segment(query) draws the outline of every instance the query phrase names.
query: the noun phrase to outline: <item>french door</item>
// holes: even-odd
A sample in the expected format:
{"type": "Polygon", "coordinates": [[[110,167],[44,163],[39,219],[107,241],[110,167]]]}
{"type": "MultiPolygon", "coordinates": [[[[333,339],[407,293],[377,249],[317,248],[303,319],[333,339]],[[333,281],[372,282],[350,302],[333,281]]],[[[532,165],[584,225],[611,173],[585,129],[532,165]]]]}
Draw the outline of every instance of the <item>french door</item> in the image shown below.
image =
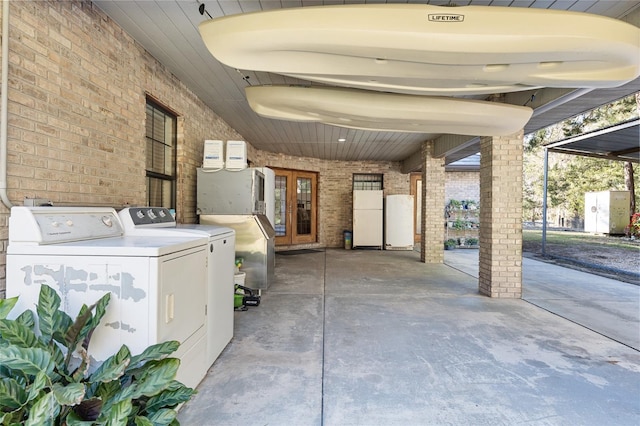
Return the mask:
{"type": "Polygon", "coordinates": [[[280,169],[273,169],[275,173],[275,219],[276,245],[291,245],[316,242],[317,234],[316,214],[317,208],[316,196],[317,192],[317,174],[312,172],[280,169]]]}

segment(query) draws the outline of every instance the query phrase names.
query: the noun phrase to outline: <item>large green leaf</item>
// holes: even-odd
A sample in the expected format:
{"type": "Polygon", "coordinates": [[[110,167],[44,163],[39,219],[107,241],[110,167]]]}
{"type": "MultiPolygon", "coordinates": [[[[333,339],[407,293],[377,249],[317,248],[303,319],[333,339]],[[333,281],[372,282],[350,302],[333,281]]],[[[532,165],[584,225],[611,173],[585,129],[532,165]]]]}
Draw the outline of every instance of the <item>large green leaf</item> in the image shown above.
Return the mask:
{"type": "Polygon", "coordinates": [[[96,310],[95,315],[91,316],[81,331],[80,336],[80,340],[82,347],[88,350],[91,337],[94,331],[99,324],[99,322],[104,315],[106,310],[106,307],[110,300],[111,294],[110,292],[107,292],[94,304],[87,308],[91,311],[96,310]]]}
{"type": "Polygon", "coordinates": [[[26,327],[33,330],[35,326],[35,319],[34,312],[31,310],[26,310],[20,314],[16,319],[15,321],[20,324],[21,324],[26,327]]]}
{"type": "Polygon", "coordinates": [[[176,417],[177,414],[175,410],[169,409],[163,409],[158,411],[152,415],[148,416],[149,420],[156,426],[166,426],[171,424],[176,417]]]}
{"type": "Polygon", "coordinates": [[[128,422],[128,418],[131,413],[133,408],[132,404],[130,400],[123,400],[113,405],[107,418],[107,425],[110,426],[120,426],[118,425],[126,426],[128,422]]]}
{"type": "Polygon", "coordinates": [[[18,297],[14,297],[12,298],[4,299],[0,299],[0,319],[5,319],[16,304],[18,300],[18,297]]]}
{"type": "Polygon", "coordinates": [[[64,337],[68,350],[65,362],[66,365],[68,365],[72,355],[79,341],[84,339],[83,331],[92,316],[91,310],[85,305],[83,305],[80,310],[75,320],[67,330],[64,337]]]}
{"type": "Polygon", "coordinates": [[[75,370],[71,374],[70,380],[75,382],[79,382],[83,380],[90,367],[90,358],[86,351],[82,348],[78,352],[81,359],[79,364],[75,370]]]}
{"type": "Polygon", "coordinates": [[[27,394],[22,386],[13,378],[2,378],[0,381],[0,403],[1,411],[5,411],[6,408],[13,410],[18,408],[27,402],[27,394]]]}
{"type": "Polygon", "coordinates": [[[94,383],[97,382],[108,382],[120,378],[124,373],[130,362],[130,352],[127,346],[123,345],[117,353],[105,360],[91,376],[90,381],[94,383]]]}
{"type": "Polygon", "coordinates": [[[5,365],[0,364],[0,378],[9,378],[14,377],[14,373],[9,369],[4,366],[5,365]]]}
{"type": "Polygon", "coordinates": [[[65,420],[66,420],[66,425],[69,426],[93,426],[97,424],[92,420],[84,420],[77,414],[73,411],[71,411],[67,416],[65,420]]]}
{"type": "Polygon", "coordinates": [[[150,398],[147,402],[145,409],[147,413],[153,413],[163,408],[174,408],[178,405],[187,401],[192,397],[195,392],[196,391],[183,385],[179,389],[173,390],[168,390],[166,389],[160,393],[150,398]]]}
{"type": "Polygon", "coordinates": [[[42,285],[40,289],[39,298],[37,308],[37,312],[39,320],[39,327],[43,340],[47,343],[51,340],[55,327],[54,317],[55,313],[60,307],[61,300],[57,293],[50,287],[46,285],[42,285]]]}
{"type": "Polygon", "coordinates": [[[137,385],[133,396],[134,399],[138,398],[144,395],[150,397],[155,395],[164,389],[168,384],[172,382],[175,377],[180,364],[179,360],[175,358],[166,358],[154,364],[149,368],[145,370],[144,374],[136,384],[137,385]]]}
{"type": "Polygon", "coordinates": [[[0,425],[18,426],[22,426],[23,423],[22,420],[24,416],[25,409],[23,408],[21,409],[10,412],[4,413],[0,412],[0,425]]]}
{"type": "Polygon", "coordinates": [[[138,426],[154,426],[154,425],[147,417],[141,416],[136,416],[134,419],[135,425],[138,426]]]}
{"type": "Polygon", "coordinates": [[[174,352],[179,348],[180,344],[178,341],[168,341],[157,344],[152,345],[145,349],[142,353],[131,358],[130,369],[137,368],[141,362],[142,363],[152,360],[158,360],[163,358],[168,355],[172,354],[174,352]]]}
{"type": "Polygon", "coordinates": [[[91,325],[94,330],[98,326],[100,322],[106,313],[106,310],[110,300],[111,295],[110,291],[101,297],[95,304],[95,312],[93,317],[91,325]]]}
{"type": "Polygon", "coordinates": [[[150,397],[158,393],[167,387],[173,384],[175,375],[179,366],[180,361],[175,358],[166,358],[159,361],[153,361],[147,362],[144,366],[137,369],[135,373],[137,380],[121,390],[114,398],[115,401],[120,401],[126,399],[136,399],[142,396],[150,397]]]}
{"type": "Polygon", "coordinates": [[[91,311],[91,308],[83,304],[77,316],[72,325],[67,332],[65,338],[69,346],[75,348],[78,342],[84,339],[89,330],[89,326],[91,323],[91,319],[93,315],[91,311]]]}
{"type": "Polygon", "coordinates": [[[115,395],[121,390],[121,384],[117,381],[113,381],[106,383],[96,383],[92,384],[92,387],[98,385],[94,392],[92,394],[93,389],[87,393],[88,395],[98,397],[105,401],[112,400],[115,395]]]}
{"type": "Polygon", "coordinates": [[[72,406],[79,404],[84,398],[85,394],[85,385],[82,383],[71,383],[65,386],[59,383],[55,383],[53,387],[53,393],[57,402],[61,405],[72,406]]]}
{"type": "Polygon", "coordinates": [[[24,325],[12,320],[0,319],[0,334],[4,340],[13,345],[24,348],[35,347],[43,347],[43,345],[32,330],[24,325]]]}
{"type": "Polygon", "coordinates": [[[41,370],[49,374],[53,369],[54,364],[51,359],[51,355],[46,350],[39,348],[21,348],[10,346],[8,347],[0,347],[0,363],[6,367],[30,375],[37,375],[41,370]]]}
{"type": "Polygon", "coordinates": [[[101,410],[103,406],[103,401],[99,398],[89,398],[91,399],[86,399],[81,402],[73,408],[73,412],[75,416],[78,420],[87,421],[95,421],[99,417],[101,410]]]}
{"type": "Polygon", "coordinates": [[[31,384],[28,389],[28,401],[35,400],[43,389],[48,386],[50,382],[48,377],[45,371],[41,371],[36,374],[35,378],[31,384]]]}
{"type": "Polygon", "coordinates": [[[53,420],[56,418],[60,411],[60,407],[55,400],[53,393],[44,393],[34,404],[29,411],[28,418],[25,423],[25,426],[39,426],[52,425],[54,424],[53,420]]]}
{"type": "Polygon", "coordinates": [[[65,312],[58,310],[54,315],[54,327],[53,338],[58,342],[66,346],[66,341],[65,336],[67,331],[73,323],[73,321],[69,315],[65,312]]]}
{"type": "Polygon", "coordinates": [[[57,368],[57,372],[67,377],[68,375],[67,367],[65,363],[65,355],[60,347],[54,342],[50,342],[48,349],[52,356],[52,358],[57,368]]]}

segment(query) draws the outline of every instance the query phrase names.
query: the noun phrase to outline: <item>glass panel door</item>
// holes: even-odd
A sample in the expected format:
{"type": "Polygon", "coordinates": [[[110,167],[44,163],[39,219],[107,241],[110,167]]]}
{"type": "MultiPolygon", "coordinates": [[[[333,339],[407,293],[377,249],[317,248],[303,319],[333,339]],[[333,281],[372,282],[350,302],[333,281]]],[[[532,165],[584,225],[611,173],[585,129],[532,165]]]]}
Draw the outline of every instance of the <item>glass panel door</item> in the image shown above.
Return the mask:
{"type": "Polygon", "coordinates": [[[294,172],[296,184],[296,221],[295,232],[292,233],[292,244],[308,243],[316,241],[316,175],[315,173],[301,172],[294,172]]]}
{"type": "Polygon", "coordinates": [[[317,238],[316,211],[317,173],[299,171],[274,169],[276,186],[275,199],[276,217],[275,215],[276,245],[289,245],[315,242],[317,238]]]}
{"type": "Polygon", "coordinates": [[[289,224],[287,209],[288,208],[287,197],[287,186],[288,176],[284,175],[275,175],[275,226],[276,242],[279,237],[285,237],[287,234],[286,229],[289,224]]]}
{"type": "Polygon", "coordinates": [[[297,216],[296,218],[297,230],[296,234],[299,236],[304,235],[309,235],[311,232],[311,189],[312,191],[311,179],[298,177],[296,180],[297,182],[297,198],[296,202],[297,208],[297,216]]]}

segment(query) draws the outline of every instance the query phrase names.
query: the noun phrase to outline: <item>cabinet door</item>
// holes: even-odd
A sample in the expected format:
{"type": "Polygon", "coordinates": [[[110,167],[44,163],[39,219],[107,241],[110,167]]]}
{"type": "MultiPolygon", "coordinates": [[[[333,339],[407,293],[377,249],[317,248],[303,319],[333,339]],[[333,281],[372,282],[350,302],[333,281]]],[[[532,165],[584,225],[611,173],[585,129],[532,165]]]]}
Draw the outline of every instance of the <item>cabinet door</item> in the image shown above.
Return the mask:
{"type": "Polygon", "coordinates": [[[382,229],[383,211],[379,209],[377,210],[354,210],[353,223],[353,246],[382,246],[382,229]]]}
{"type": "Polygon", "coordinates": [[[233,336],[234,318],[234,290],[235,236],[222,237],[212,241],[213,249],[210,255],[208,272],[209,276],[207,317],[207,365],[211,366],[229,342],[233,336]]]}

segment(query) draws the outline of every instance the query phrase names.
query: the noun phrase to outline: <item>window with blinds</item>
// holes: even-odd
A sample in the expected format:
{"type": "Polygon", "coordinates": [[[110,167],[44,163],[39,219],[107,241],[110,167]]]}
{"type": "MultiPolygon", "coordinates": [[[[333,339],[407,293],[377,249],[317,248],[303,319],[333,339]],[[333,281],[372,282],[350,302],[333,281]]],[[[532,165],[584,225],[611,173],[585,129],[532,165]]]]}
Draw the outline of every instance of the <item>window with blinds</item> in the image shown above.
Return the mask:
{"type": "Polygon", "coordinates": [[[146,166],[147,188],[147,201],[149,206],[175,208],[176,156],[177,124],[177,117],[147,98],[146,109],[146,166]]]}
{"type": "Polygon", "coordinates": [[[353,190],[383,190],[383,174],[353,174],[353,190]]]}

